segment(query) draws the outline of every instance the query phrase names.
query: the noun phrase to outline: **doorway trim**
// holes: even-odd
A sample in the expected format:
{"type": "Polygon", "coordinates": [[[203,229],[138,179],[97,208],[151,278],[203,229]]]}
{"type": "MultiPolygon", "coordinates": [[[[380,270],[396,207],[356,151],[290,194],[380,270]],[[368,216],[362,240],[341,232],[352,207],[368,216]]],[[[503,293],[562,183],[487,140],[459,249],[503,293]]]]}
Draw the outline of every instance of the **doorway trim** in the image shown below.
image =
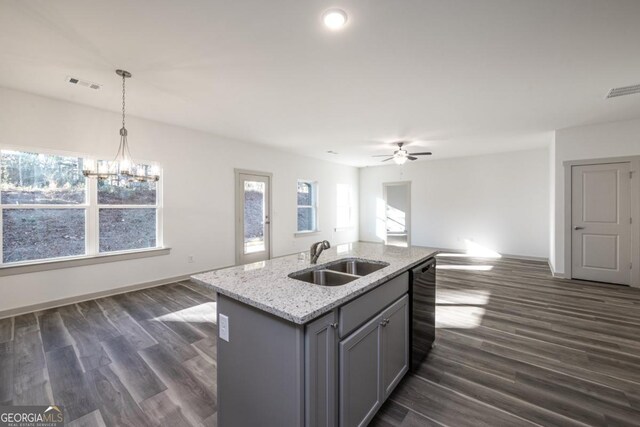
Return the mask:
{"type": "Polygon", "coordinates": [[[407,231],[407,247],[411,246],[412,221],[411,212],[412,209],[411,204],[411,181],[397,181],[393,182],[386,182],[382,183],[383,187],[383,199],[385,203],[385,244],[387,243],[386,226],[386,215],[387,193],[387,187],[405,185],[407,188],[407,194],[406,198],[407,206],[407,212],[405,212],[405,221],[408,225],[408,228],[405,223],[405,228],[407,231]]]}
{"type": "Polygon", "coordinates": [[[240,183],[240,175],[243,174],[263,176],[267,178],[269,183],[268,200],[269,235],[268,250],[269,248],[269,259],[273,258],[273,221],[272,212],[273,174],[269,172],[265,172],[253,170],[234,168],[234,188],[235,196],[234,225],[235,231],[234,235],[235,241],[235,265],[240,265],[243,248],[244,247],[238,243],[243,239],[242,232],[242,228],[240,225],[242,206],[242,201],[240,197],[241,192],[240,183]]]}
{"type": "Polygon", "coordinates": [[[565,161],[562,163],[564,168],[564,246],[565,278],[569,279],[573,279],[572,268],[572,171],[573,166],[601,165],[605,164],[622,163],[629,163],[631,171],[631,197],[630,201],[632,222],[631,253],[632,266],[631,271],[631,287],[640,287],[640,180],[639,176],[640,166],[640,156],[627,156],[623,157],[618,157],[591,159],[565,161]]]}

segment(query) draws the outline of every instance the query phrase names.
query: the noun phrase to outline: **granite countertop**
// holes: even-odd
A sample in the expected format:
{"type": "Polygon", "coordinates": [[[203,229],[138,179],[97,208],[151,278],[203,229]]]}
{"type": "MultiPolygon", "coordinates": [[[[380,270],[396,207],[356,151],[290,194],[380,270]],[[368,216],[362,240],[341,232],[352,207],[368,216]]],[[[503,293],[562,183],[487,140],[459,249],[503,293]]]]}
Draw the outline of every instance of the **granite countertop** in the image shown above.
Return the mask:
{"type": "Polygon", "coordinates": [[[422,247],[413,247],[405,248],[372,243],[359,242],[350,244],[340,245],[324,251],[318,261],[318,266],[343,258],[356,258],[389,263],[386,267],[341,286],[321,286],[290,278],[288,274],[313,268],[308,259],[301,261],[297,254],[251,264],[212,271],[192,276],[192,280],[202,285],[207,286],[226,296],[298,324],[304,324],[370,290],[435,255],[438,250],[422,247]]]}

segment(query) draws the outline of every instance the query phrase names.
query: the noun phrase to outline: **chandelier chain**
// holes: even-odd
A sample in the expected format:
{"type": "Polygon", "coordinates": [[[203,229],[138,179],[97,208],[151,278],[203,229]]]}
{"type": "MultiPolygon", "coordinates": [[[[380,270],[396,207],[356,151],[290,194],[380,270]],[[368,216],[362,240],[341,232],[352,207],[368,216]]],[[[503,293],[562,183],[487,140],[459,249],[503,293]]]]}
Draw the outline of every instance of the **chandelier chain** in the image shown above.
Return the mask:
{"type": "Polygon", "coordinates": [[[124,73],[123,72],[122,79],[122,127],[125,128],[125,83],[126,77],[124,73]]]}

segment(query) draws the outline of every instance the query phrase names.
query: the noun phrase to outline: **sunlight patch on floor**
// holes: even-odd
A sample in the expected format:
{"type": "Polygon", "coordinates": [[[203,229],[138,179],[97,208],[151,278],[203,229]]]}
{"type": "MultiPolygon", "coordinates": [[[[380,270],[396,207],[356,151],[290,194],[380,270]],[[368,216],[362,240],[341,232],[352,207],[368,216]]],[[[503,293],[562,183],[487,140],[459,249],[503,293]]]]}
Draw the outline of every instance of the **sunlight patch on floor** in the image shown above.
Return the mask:
{"type": "Polygon", "coordinates": [[[155,317],[153,320],[157,321],[176,322],[201,323],[211,323],[215,324],[217,320],[217,302],[209,302],[177,311],[165,314],[165,315],[155,317]]]}
{"type": "Polygon", "coordinates": [[[453,270],[474,271],[489,271],[493,269],[493,265],[438,265],[435,267],[439,270],[453,270]]]}
{"type": "Polygon", "coordinates": [[[437,289],[436,319],[436,328],[461,329],[472,329],[480,326],[486,311],[484,306],[488,304],[490,298],[491,292],[487,290],[465,290],[437,289]]]}
{"type": "Polygon", "coordinates": [[[487,290],[463,290],[437,289],[437,305],[474,305],[478,306],[487,304],[490,298],[491,292],[487,290]]]}
{"type": "Polygon", "coordinates": [[[436,328],[457,329],[474,329],[481,325],[482,319],[486,311],[483,307],[477,306],[444,305],[436,307],[436,328]]]}

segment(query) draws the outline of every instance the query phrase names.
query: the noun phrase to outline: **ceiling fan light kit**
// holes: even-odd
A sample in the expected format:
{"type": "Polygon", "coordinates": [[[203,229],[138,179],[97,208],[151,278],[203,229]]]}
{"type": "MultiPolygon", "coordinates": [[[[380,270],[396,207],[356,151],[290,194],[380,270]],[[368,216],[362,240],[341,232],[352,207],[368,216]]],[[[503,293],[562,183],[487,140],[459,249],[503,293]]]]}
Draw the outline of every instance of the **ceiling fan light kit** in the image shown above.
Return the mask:
{"type": "Polygon", "coordinates": [[[83,176],[90,178],[96,178],[102,180],[111,179],[115,185],[119,185],[130,182],[155,182],[159,180],[159,174],[155,168],[137,164],[131,155],[127,139],[128,132],[125,126],[125,100],[126,92],[125,85],[126,79],[132,76],[129,71],[117,69],[116,74],[122,77],[122,127],[119,131],[120,137],[120,144],[116,155],[113,161],[109,162],[97,162],[92,159],[86,159],[83,163],[83,176]]]}
{"type": "Polygon", "coordinates": [[[404,164],[409,160],[413,161],[419,158],[415,156],[427,156],[433,154],[430,152],[410,153],[402,147],[405,145],[405,142],[397,142],[398,148],[392,155],[375,155],[372,157],[388,157],[381,161],[384,162],[392,160],[397,164],[400,165],[404,164]]]}
{"type": "Polygon", "coordinates": [[[396,164],[401,165],[405,163],[408,159],[408,153],[404,150],[400,149],[394,154],[393,159],[396,164]]]}

